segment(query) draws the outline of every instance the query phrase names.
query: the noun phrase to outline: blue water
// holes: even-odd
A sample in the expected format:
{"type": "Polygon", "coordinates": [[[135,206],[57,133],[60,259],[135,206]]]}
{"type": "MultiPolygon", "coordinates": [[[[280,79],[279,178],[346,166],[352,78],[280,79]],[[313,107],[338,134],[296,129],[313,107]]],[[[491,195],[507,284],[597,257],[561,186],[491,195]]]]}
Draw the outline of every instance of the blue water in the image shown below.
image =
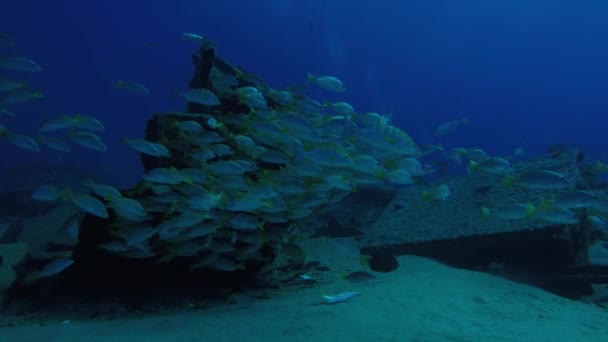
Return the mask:
{"type": "MultiPolygon", "coordinates": [[[[141,177],[139,155],[120,143],[121,136],[143,137],[146,120],[155,112],[184,109],[185,104],[171,96],[171,87],[185,87],[192,73],[190,55],[197,45],[178,39],[182,32],[197,32],[218,43],[220,55],[262,76],[271,86],[279,88],[305,81],[306,73],[335,75],[343,80],[349,90],[343,96],[311,91],[315,97],[349,101],[359,111],[392,112],[395,123],[413,136],[418,143],[441,142],[446,146],[480,147],[494,154],[507,155],[520,146],[532,154],[541,153],[549,143],[576,142],[590,155],[603,158],[607,144],[603,137],[607,126],[608,51],[606,47],[608,3],[604,1],[585,2],[534,0],[501,2],[487,1],[373,1],[350,0],[144,1],[21,0],[0,2],[0,31],[10,34],[18,44],[13,49],[1,48],[0,55],[22,55],[32,58],[44,68],[44,72],[35,74],[7,73],[11,78],[24,79],[47,95],[44,99],[16,107],[16,117],[3,117],[1,122],[14,131],[33,135],[39,122],[61,114],[79,113],[99,117],[108,129],[102,136],[109,150],[106,154],[75,148],[74,152],[62,156],[60,162],[105,170],[111,183],[128,187],[141,177]],[[431,136],[437,124],[468,115],[471,124],[439,140],[431,136]],[[152,94],[148,96],[122,92],[112,86],[116,79],[144,82],[152,94]]],[[[57,155],[49,152],[29,153],[5,142],[0,145],[3,167],[35,162],[46,163],[57,162],[57,155]]]]}

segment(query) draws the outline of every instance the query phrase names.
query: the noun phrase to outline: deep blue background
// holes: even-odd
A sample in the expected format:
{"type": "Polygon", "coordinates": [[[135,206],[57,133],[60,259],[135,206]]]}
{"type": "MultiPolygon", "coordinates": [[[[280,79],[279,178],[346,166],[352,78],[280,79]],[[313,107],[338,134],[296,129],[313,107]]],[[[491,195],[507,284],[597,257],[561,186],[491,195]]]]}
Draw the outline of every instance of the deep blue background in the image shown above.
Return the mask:
{"type": "MultiPolygon", "coordinates": [[[[495,154],[510,154],[517,146],[539,154],[549,143],[572,142],[579,144],[591,155],[604,157],[607,145],[604,135],[607,127],[608,61],[608,1],[559,1],[539,0],[485,1],[325,0],[143,1],[21,0],[0,2],[0,31],[10,34],[18,44],[13,49],[1,48],[0,55],[25,55],[39,62],[45,72],[35,74],[3,73],[14,79],[27,79],[33,87],[44,91],[46,99],[15,107],[18,116],[0,118],[0,122],[13,130],[32,135],[41,121],[63,113],[70,114],[81,113],[99,117],[108,129],[102,136],[110,150],[105,154],[77,148],[63,157],[62,162],[103,169],[113,183],[126,187],[137,180],[141,172],[138,155],[119,142],[122,136],[143,137],[145,121],[154,112],[184,109],[184,104],[170,96],[171,86],[184,87],[191,76],[190,55],[197,44],[179,40],[180,32],[197,32],[219,44],[219,53],[231,61],[263,76],[272,86],[279,87],[302,82],[308,73],[335,75],[344,81],[349,91],[343,96],[314,91],[313,96],[350,101],[358,111],[393,112],[394,122],[421,143],[442,141],[446,146],[481,147],[495,154]],[[439,140],[432,138],[436,125],[465,115],[471,118],[470,125],[439,140]],[[151,92],[149,96],[120,92],[112,86],[116,78],[144,83],[151,92]]],[[[37,154],[27,152],[0,141],[2,167],[55,160],[57,155],[47,151],[37,154]]]]}

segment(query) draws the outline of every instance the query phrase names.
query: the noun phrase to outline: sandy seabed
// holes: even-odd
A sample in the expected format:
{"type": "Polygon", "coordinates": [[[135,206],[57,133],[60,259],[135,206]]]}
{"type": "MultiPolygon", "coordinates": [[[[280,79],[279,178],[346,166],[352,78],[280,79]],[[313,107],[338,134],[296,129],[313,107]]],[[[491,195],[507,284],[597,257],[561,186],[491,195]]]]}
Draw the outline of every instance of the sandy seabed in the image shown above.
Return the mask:
{"type": "Polygon", "coordinates": [[[400,266],[397,271],[386,274],[377,274],[377,279],[366,283],[353,284],[341,279],[307,288],[293,287],[273,292],[270,299],[252,301],[245,305],[229,305],[203,310],[193,310],[128,320],[51,322],[44,326],[22,326],[0,329],[0,341],[28,342],[33,341],[63,342],[68,341],[247,341],[520,341],[608,341],[608,311],[595,306],[562,298],[533,287],[516,283],[491,275],[447,267],[429,259],[409,256],[399,257],[400,266]],[[346,302],[332,305],[321,304],[321,293],[339,293],[343,291],[358,291],[359,295],[346,302]]]}

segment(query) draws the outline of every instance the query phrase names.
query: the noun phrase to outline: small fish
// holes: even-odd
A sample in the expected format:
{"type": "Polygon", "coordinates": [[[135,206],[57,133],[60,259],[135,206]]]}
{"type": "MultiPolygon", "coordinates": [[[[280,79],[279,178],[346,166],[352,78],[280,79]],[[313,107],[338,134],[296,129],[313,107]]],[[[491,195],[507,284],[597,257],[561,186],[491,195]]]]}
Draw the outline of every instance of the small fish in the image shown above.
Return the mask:
{"type": "Polygon", "coordinates": [[[142,84],[137,82],[130,82],[119,80],[118,79],[115,83],[115,87],[118,89],[124,90],[130,92],[140,94],[149,94],[149,92],[146,87],[142,84]]]}
{"type": "Polygon", "coordinates": [[[485,219],[491,215],[498,218],[508,220],[516,220],[533,217],[536,212],[536,208],[530,203],[513,203],[499,206],[491,209],[486,208],[482,208],[482,214],[485,219]]]}
{"type": "Polygon", "coordinates": [[[172,168],[156,168],[148,171],[144,176],[144,180],[154,183],[164,184],[171,185],[175,185],[181,183],[192,183],[192,181],[183,175],[177,170],[172,168]]]}
{"type": "Polygon", "coordinates": [[[42,185],[35,190],[32,194],[32,199],[39,201],[55,201],[63,197],[65,193],[61,190],[56,187],[49,185],[42,185]]]}
{"type": "Polygon", "coordinates": [[[270,97],[280,104],[281,105],[285,106],[289,104],[293,99],[293,97],[291,93],[287,91],[281,91],[271,90],[271,92],[270,97]]]}
{"type": "Polygon", "coordinates": [[[40,133],[46,133],[55,131],[68,129],[74,127],[78,119],[74,116],[62,115],[55,118],[53,118],[44,122],[38,127],[37,131],[40,133]]]}
{"type": "Polygon", "coordinates": [[[222,199],[224,194],[223,193],[214,194],[210,192],[205,192],[196,194],[189,198],[187,202],[190,208],[198,210],[209,210],[215,207],[222,199]]]}
{"type": "Polygon", "coordinates": [[[334,295],[322,294],[322,296],[324,299],[324,304],[335,304],[343,302],[345,302],[358,295],[359,295],[359,293],[354,291],[345,291],[347,292],[342,292],[338,294],[334,295]]]}
{"type": "Polygon", "coordinates": [[[25,82],[14,82],[10,80],[0,76],[0,92],[10,92],[19,91],[27,89],[27,83],[25,82]]]}
{"type": "Polygon", "coordinates": [[[10,116],[14,116],[15,114],[14,112],[6,108],[1,108],[0,106],[0,114],[8,115],[10,116]]]}
{"type": "Polygon", "coordinates": [[[538,216],[543,220],[551,223],[562,224],[575,224],[580,223],[576,215],[572,210],[555,207],[552,207],[542,213],[538,216]]]}
{"type": "Polygon", "coordinates": [[[41,72],[42,68],[34,61],[28,58],[24,57],[5,57],[0,59],[0,68],[3,68],[9,70],[25,72],[41,72]]]}
{"type": "Polygon", "coordinates": [[[40,148],[37,142],[33,139],[27,136],[18,133],[6,132],[6,136],[10,142],[19,147],[26,150],[33,152],[40,152],[40,148]]]}
{"type": "Polygon", "coordinates": [[[77,207],[83,211],[98,217],[106,219],[109,217],[107,210],[103,203],[95,198],[89,195],[79,194],[71,194],[70,198],[73,204],[77,207]]]}
{"type": "Polygon", "coordinates": [[[442,124],[437,127],[434,136],[441,136],[449,133],[469,123],[469,121],[468,117],[464,117],[459,119],[447,122],[442,124]]]}
{"type": "Polygon", "coordinates": [[[368,272],[364,271],[355,271],[347,274],[342,277],[343,279],[347,280],[352,283],[363,283],[371,281],[377,278],[372,274],[368,272]]]}
{"type": "Polygon", "coordinates": [[[195,89],[190,89],[186,91],[179,93],[179,96],[186,100],[186,101],[196,103],[207,106],[217,106],[221,104],[220,100],[214,93],[207,89],[203,88],[197,88],[195,89]]]}
{"type": "Polygon", "coordinates": [[[144,208],[141,203],[136,200],[130,198],[122,197],[113,197],[110,201],[111,206],[118,215],[128,220],[137,221],[143,221],[146,216],[146,212],[144,208]]]}
{"type": "Polygon", "coordinates": [[[251,86],[244,86],[246,87],[241,87],[236,90],[237,97],[239,101],[239,103],[247,106],[254,109],[262,109],[267,107],[267,103],[265,99],[263,94],[255,87],[251,86]]]}
{"type": "Polygon", "coordinates": [[[150,156],[157,157],[170,157],[170,153],[168,149],[163,145],[158,143],[154,143],[143,139],[129,139],[125,137],[122,140],[122,142],[128,145],[133,149],[139,152],[150,156]]]}
{"type": "Polygon", "coordinates": [[[522,148],[517,148],[513,151],[513,155],[516,157],[522,157],[526,154],[526,150],[522,148]]]}
{"type": "Polygon", "coordinates": [[[193,33],[187,33],[185,32],[181,34],[180,38],[183,40],[189,40],[197,42],[199,42],[199,43],[204,41],[204,37],[201,36],[201,35],[193,33]]]}
{"type": "Polygon", "coordinates": [[[24,103],[36,99],[40,98],[44,98],[43,92],[38,91],[19,91],[15,92],[12,92],[5,96],[0,99],[0,105],[12,105],[24,103]]]}
{"type": "Polygon", "coordinates": [[[527,172],[519,176],[514,182],[515,184],[524,188],[531,189],[546,190],[570,188],[572,184],[567,175],[549,170],[536,170],[527,172]]]}
{"type": "Polygon", "coordinates": [[[188,133],[193,133],[200,132],[204,131],[203,126],[202,128],[201,124],[196,121],[191,120],[187,120],[185,121],[180,121],[176,122],[176,123],[180,130],[181,130],[188,133]]]}
{"type": "Polygon", "coordinates": [[[560,208],[567,209],[572,208],[572,209],[589,207],[593,205],[596,201],[597,197],[594,193],[587,191],[577,190],[557,194],[553,205],[560,208]]]}
{"type": "Polygon", "coordinates": [[[94,133],[85,131],[74,131],[69,133],[69,138],[73,141],[82,146],[89,149],[101,152],[106,152],[107,148],[99,136],[94,133]]]}
{"type": "Polygon", "coordinates": [[[606,233],[608,233],[608,223],[604,218],[597,216],[593,215],[588,217],[589,220],[594,227],[606,233]]]}
{"type": "Polygon", "coordinates": [[[121,192],[117,189],[113,187],[108,185],[100,184],[94,182],[90,178],[85,180],[82,184],[87,187],[91,189],[96,195],[109,201],[113,199],[122,197],[121,192]]]}
{"type": "Polygon", "coordinates": [[[47,277],[53,276],[63,271],[72,265],[74,261],[70,259],[56,259],[48,264],[38,273],[38,277],[42,278],[47,277]]]}
{"type": "Polygon", "coordinates": [[[213,117],[211,117],[207,120],[207,124],[210,128],[215,129],[217,129],[223,126],[223,124],[217,121],[217,119],[213,117]]]}
{"type": "Polygon", "coordinates": [[[315,280],[311,275],[307,274],[302,274],[298,276],[302,281],[307,282],[315,282],[315,280]]]}
{"type": "Polygon", "coordinates": [[[37,140],[48,148],[58,152],[70,152],[71,150],[71,146],[64,140],[56,137],[48,136],[40,136],[42,135],[38,136],[37,140]]]}
{"type": "Polygon", "coordinates": [[[208,165],[209,172],[213,174],[218,176],[233,175],[241,175],[249,171],[251,171],[242,164],[235,160],[228,160],[224,161],[221,161],[208,165]]]}
{"type": "Polygon", "coordinates": [[[307,74],[307,80],[308,84],[313,83],[317,85],[321,88],[330,91],[342,93],[346,91],[344,84],[340,80],[335,77],[331,76],[315,76],[311,74],[307,74]]]}
{"type": "Polygon", "coordinates": [[[257,217],[250,214],[244,213],[239,213],[231,218],[229,221],[230,228],[238,230],[242,230],[247,231],[256,230],[261,227],[261,222],[257,218],[257,217]]]}
{"type": "Polygon", "coordinates": [[[99,120],[95,118],[90,116],[80,115],[73,115],[74,122],[72,127],[85,130],[96,132],[100,132],[105,131],[105,127],[99,120]]]}
{"type": "Polygon", "coordinates": [[[337,101],[339,102],[326,102],[324,105],[329,108],[333,111],[340,115],[345,116],[349,116],[355,113],[355,109],[348,103],[341,101],[337,101]]]}
{"type": "Polygon", "coordinates": [[[448,185],[444,184],[442,184],[433,189],[429,190],[424,190],[422,196],[424,201],[434,200],[445,201],[450,195],[450,189],[448,185]]]}
{"type": "Polygon", "coordinates": [[[503,158],[498,157],[494,157],[478,162],[471,159],[470,162],[470,171],[480,171],[492,174],[503,174],[508,173],[512,171],[512,167],[509,161],[503,158]]]}

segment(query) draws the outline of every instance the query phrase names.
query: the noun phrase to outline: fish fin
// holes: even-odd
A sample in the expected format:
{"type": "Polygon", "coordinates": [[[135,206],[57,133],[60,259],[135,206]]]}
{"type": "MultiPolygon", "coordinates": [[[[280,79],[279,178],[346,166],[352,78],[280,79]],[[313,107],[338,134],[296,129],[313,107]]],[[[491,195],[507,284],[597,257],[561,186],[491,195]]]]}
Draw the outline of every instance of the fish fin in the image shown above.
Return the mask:
{"type": "Polygon", "coordinates": [[[423,201],[427,201],[431,200],[432,196],[432,195],[431,191],[427,190],[424,190],[422,193],[422,199],[423,201]]]}
{"type": "Polygon", "coordinates": [[[476,171],[478,167],[479,164],[476,162],[472,160],[469,160],[469,170],[472,172],[476,171]]]}
{"type": "Polygon", "coordinates": [[[535,215],[536,211],[536,209],[532,203],[528,202],[526,204],[525,217],[528,218],[529,218],[535,215]]]}
{"type": "Polygon", "coordinates": [[[509,189],[513,187],[513,180],[514,180],[513,176],[507,175],[506,174],[503,180],[503,186],[505,189],[509,189]]]}
{"type": "Polygon", "coordinates": [[[370,267],[371,257],[371,255],[364,254],[360,254],[359,259],[360,266],[361,265],[365,267],[370,267]]]}
{"type": "Polygon", "coordinates": [[[481,210],[483,219],[485,220],[486,219],[490,216],[491,211],[490,209],[486,207],[482,207],[481,210]]]}

